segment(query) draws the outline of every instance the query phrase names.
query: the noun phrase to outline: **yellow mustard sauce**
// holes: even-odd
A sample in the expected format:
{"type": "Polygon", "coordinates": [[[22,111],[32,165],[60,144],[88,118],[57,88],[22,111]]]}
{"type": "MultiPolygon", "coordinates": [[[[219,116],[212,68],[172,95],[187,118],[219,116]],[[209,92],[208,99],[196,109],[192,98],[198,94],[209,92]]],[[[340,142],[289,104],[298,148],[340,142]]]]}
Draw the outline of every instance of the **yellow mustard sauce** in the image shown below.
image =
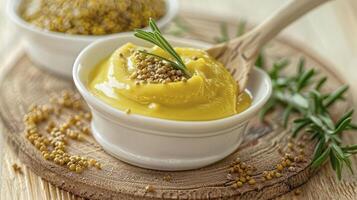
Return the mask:
{"type": "MultiPolygon", "coordinates": [[[[127,43],[115,51],[109,58],[98,64],[90,74],[88,87],[91,93],[108,104],[120,110],[124,111],[128,109],[133,113],[158,118],[175,120],[196,121],[211,120],[223,118],[242,112],[250,106],[252,100],[250,95],[246,92],[237,95],[238,87],[236,82],[231,75],[222,64],[209,56],[205,51],[191,48],[175,48],[176,52],[180,55],[187,68],[192,75],[186,82],[181,81],[166,83],[151,83],[136,85],[134,80],[130,79],[130,74],[137,70],[132,55],[133,50],[144,49],[131,43],[127,43]]],[[[169,55],[158,47],[154,47],[146,50],[152,53],[169,59],[169,55]]]]}

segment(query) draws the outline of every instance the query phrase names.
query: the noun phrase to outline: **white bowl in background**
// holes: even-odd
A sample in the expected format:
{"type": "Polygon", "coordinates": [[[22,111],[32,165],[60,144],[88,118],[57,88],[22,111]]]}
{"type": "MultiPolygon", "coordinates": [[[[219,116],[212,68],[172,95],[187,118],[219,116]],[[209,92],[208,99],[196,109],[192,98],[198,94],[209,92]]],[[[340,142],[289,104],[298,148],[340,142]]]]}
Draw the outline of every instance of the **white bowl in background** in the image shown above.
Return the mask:
{"type": "MultiPolygon", "coordinates": [[[[25,49],[31,60],[40,67],[44,68],[56,74],[71,78],[73,63],[81,50],[95,40],[125,34],[125,32],[111,34],[99,36],[78,35],[74,35],[57,32],[47,31],[29,23],[22,19],[18,12],[18,10],[22,0],[9,0],[7,8],[7,13],[9,17],[19,31],[18,32],[25,38],[25,49]]],[[[166,0],[166,14],[157,21],[157,26],[161,28],[171,22],[178,12],[178,0],[166,0]]]]}
{"type": "MultiPolygon", "coordinates": [[[[252,105],[246,110],[236,115],[221,119],[206,121],[178,121],[155,118],[134,114],[127,114],[123,111],[113,108],[108,104],[94,96],[87,88],[88,82],[88,75],[93,68],[104,59],[111,55],[118,47],[128,42],[143,46],[148,46],[148,43],[131,35],[127,34],[107,39],[101,40],[91,44],[82,51],[75,62],[73,70],[73,78],[76,86],[83,97],[88,104],[93,114],[93,119],[91,123],[93,135],[97,141],[107,152],[124,161],[141,167],[160,170],[185,170],[199,168],[210,164],[220,160],[227,156],[237,149],[243,140],[246,126],[250,119],[256,116],[258,112],[267,101],[271,93],[271,84],[270,79],[266,73],[256,67],[251,73],[247,89],[251,92],[253,99],[252,105]]],[[[205,43],[190,40],[168,37],[168,39],[173,46],[191,47],[204,49],[210,46],[205,43]]]]}

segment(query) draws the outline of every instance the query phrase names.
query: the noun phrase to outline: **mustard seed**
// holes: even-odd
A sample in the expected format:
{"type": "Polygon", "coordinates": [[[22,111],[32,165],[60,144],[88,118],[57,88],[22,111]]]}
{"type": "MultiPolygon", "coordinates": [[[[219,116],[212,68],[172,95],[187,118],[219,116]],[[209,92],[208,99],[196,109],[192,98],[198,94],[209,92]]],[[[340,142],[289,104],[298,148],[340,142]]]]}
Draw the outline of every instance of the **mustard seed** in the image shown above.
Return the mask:
{"type": "Polygon", "coordinates": [[[273,177],[269,174],[264,177],[268,180],[271,180],[272,178],[273,177]]]}
{"type": "Polygon", "coordinates": [[[248,180],[244,177],[240,177],[239,180],[240,181],[243,183],[244,183],[248,180]]]}
{"type": "Polygon", "coordinates": [[[101,164],[97,162],[95,165],[95,166],[97,169],[101,169],[102,168],[101,164]]]}
{"type": "Polygon", "coordinates": [[[12,165],[12,167],[14,171],[14,172],[22,174],[22,170],[20,166],[15,163],[12,165]]]}
{"type": "Polygon", "coordinates": [[[82,168],[81,166],[77,165],[75,169],[76,174],[77,173],[81,173],[83,169],[82,168]]]}
{"type": "Polygon", "coordinates": [[[281,164],[283,167],[287,167],[288,166],[285,160],[281,162],[281,164]]]}
{"type": "Polygon", "coordinates": [[[236,182],[237,187],[242,187],[243,186],[243,182],[239,181],[236,182]]]}
{"type": "Polygon", "coordinates": [[[296,168],[294,167],[289,167],[288,170],[292,172],[296,171],[296,168]]]}
{"type": "Polygon", "coordinates": [[[50,160],[50,154],[47,153],[43,155],[46,160],[50,160]]]}
{"type": "Polygon", "coordinates": [[[75,164],[71,164],[70,166],[69,164],[69,169],[72,171],[76,171],[76,165],[75,164]]]}
{"type": "Polygon", "coordinates": [[[131,109],[129,108],[125,110],[125,112],[126,114],[130,114],[131,113],[131,109]]]}
{"type": "Polygon", "coordinates": [[[147,192],[152,193],[150,192],[155,192],[155,188],[151,185],[147,185],[145,188],[145,192],[147,192]]]}
{"type": "Polygon", "coordinates": [[[169,175],[167,175],[163,177],[163,180],[168,182],[172,181],[172,177],[169,175]]]}
{"type": "Polygon", "coordinates": [[[256,184],[256,183],[255,179],[250,179],[248,182],[248,184],[252,185],[256,184]]]}
{"type": "Polygon", "coordinates": [[[276,168],[278,171],[282,171],[284,168],[282,164],[277,164],[276,168]]]}
{"type": "Polygon", "coordinates": [[[300,190],[299,188],[295,190],[294,193],[294,194],[298,196],[299,195],[302,193],[301,188],[300,190]]]}

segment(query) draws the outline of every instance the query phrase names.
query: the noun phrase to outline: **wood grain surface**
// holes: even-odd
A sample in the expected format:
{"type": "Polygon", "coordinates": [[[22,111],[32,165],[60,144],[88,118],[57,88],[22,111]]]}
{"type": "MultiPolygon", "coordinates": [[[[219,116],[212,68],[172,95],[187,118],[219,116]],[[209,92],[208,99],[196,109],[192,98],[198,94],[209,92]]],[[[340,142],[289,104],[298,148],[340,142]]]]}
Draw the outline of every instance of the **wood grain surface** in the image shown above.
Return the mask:
{"type": "MultiPolygon", "coordinates": [[[[18,189],[26,191],[26,193],[9,192],[1,193],[1,198],[8,199],[24,199],[29,198],[40,199],[44,198],[51,199],[74,199],[72,195],[52,186],[48,182],[41,179],[21,164],[23,173],[15,173],[12,169],[12,163],[20,163],[14,155],[18,155],[36,173],[56,184],[79,195],[90,197],[90,190],[104,196],[91,196],[99,198],[122,195],[122,199],[132,198],[134,193],[138,198],[143,196],[160,198],[164,193],[173,198],[188,191],[198,191],[199,195],[218,197],[230,195],[248,199],[255,197],[264,199],[274,197],[291,190],[303,183],[313,174],[308,167],[308,163],[298,165],[298,171],[286,173],[282,178],[268,182],[260,183],[253,187],[244,187],[238,190],[229,187],[230,183],[226,179],[227,170],[230,162],[238,156],[248,163],[253,164],[259,168],[255,175],[258,181],[263,170],[271,170],[279,158],[276,148],[278,144],[287,144],[287,134],[278,126],[267,126],[256,121],[250,125],[250,133],[245,142],[239,150],[221,162],[199,170],[183,172],[175,172],[169,173],[137,168],[118,161],[105,154],[91,138],[71,148],[74,152],[85,154],[84,148],[94,149],[90,156],[99,156],[104,163],[104,168],[101,172],[89,171],[78,176],[50,163],[44,163],[32,148],[21,139],[21,126],[22,115],[31,102],[45,102],[51,91],[59,91],[65,88],[73,88],[71,82],[54,76],[35,68],[26,56],[21,56],[15,65],[2,70],[9,70],[4,77],[1,87],[2,94],[1,99],[3,103],[0,106],[2,116],[5,120],[9,140],[14,141],[4,145],[14,147],[15,152],[5,148],[5,158],[2,162],[2,172],[8,172],[10,176],[2,181],[2,188],[7,188],[6,192],[18,189]],[[149,184],[156,188],[155,194],[145,194],[145,187],[149,184]],[[166,182],[161,179],[168,174],[173,177],[172,182],[166,182]],[[100,187],[104,185],[109,192],[103,192],[99,187],[93,188],[93,183],[100,187]],[[26,76],[19,76],[19,74],[26,74],[26,76]],[[78,186],[78,182],[84,184],[78,186]]],[[[335,74],[325,68],[325,64],[310,55],[284,41],[273,41],[267,49],[268,58],[290,57],[295,63],[301,55],[306,57],[309,65],[316,67],[324,73],[330,76],[330,86],[326,89],[333,89],[343,83],[335,74]]],[[[210,41],[217,34],[218,26],[217,22],[213,20],[186,18],[190,24],[195,24],[195,30],[191,30],[189,36],[210,41]],[[205,38],[202,37],[201,31],[208,33],[205,38]]],[[[313,187],[318,188],[328,184],[341,193],[346,192],[345,197],[353,199],[355,192],[355,182],[346,179],[338,186],[333,186],[336,182],[333,175],[327,168],[327,180],[313,187]]],[[[300,197],[321,198],[337,194],[331,191],[323,193],[318,192],[304,193],[300,197]]],[[[313,145],[308,145],[307,150],[311,156],[313,145]]],[[[336,115],[344,111],[343,106],[336,110],[336,115]]],[[[232,22],[231,27],[237,26],[232,22]]]]}

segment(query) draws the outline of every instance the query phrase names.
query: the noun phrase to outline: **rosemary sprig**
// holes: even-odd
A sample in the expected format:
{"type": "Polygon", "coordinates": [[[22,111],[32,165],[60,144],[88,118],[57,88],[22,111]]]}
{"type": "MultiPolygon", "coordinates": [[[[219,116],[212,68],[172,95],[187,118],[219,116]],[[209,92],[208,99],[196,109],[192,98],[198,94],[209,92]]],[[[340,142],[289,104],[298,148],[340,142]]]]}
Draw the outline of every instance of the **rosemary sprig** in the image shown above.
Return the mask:
{"type": "MultiPolygon", "coordinates": [[[[149,19],[149,25],[151,29],[151,32],[138,29],[136,30],[134,35],[139,38],[147,41],[159,47],[166,52],[173,58],[175,59],[175,62],[173,61],[170,62],[175,69],[178,69],[182,71],[188,76],[190,76],[190,72],[187,69],[182,59],[181,58],[167,40],[163,37],[161,32],[153,19],[149,19]]],[[[161,59],[162,59],[162,57],[155,54],[150,53],[150,55],[157,57],[161,59]]],[[[168,60],[167,58],[166,61],[168,60]]]]}
{"type": "Polygon", "coordinates": [[[294,137],[302,131],[311,134],[311,138],[317,142],[311,167],[316,168],[322,165],[325,161],[329,160],[334,171],[336,172],[338,179],[341,179],[341,173],[344,166],[346,166],[352,171],[350,156],[357,153],[357,145],[347,146],[343,145],[341,137],[342,133],[347,130],[356,129],[356,125],[352,124],[352,118],[353,110],[351,109],[338,120],[334,122],[328,110],[328,108],[339,100],[343,100],[343,96],[349,87],[345,85],[330,93],[322,93],[321,89],[327,81],[326,77],[316,79],[317,73],[314,69],[305,69],[305,64],[304,59],[301,59],[297,67],[297,71],[295,75],[287,76],[282,76],[281,71],[290,63],[286,60],[282,60],[274,63],[271,70],[268,72],[272,80],[273,88],[273,93],[271,98],[260,113],[262,120],[266,114],[278,106],[284,106],[284,111],[282,115],[284,127],[286,127],[289,121],[289,118],[292,113],[299,113],[298,117],[293,121],[292,130],[291,130],[294,137]]]}

